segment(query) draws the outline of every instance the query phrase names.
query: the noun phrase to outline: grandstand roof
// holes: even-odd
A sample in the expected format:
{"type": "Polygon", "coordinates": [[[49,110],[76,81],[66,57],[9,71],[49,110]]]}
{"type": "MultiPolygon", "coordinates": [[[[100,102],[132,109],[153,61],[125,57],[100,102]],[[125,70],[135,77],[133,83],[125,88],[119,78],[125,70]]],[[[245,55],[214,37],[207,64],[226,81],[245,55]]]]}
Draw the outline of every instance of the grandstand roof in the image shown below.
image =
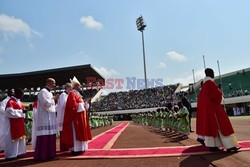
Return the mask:
{"type": "Polygon", "coordinates": [[[44,87],[46,79],[51,77],[55,79],[58,86],[62,86],[69,81],[70,78],[73,78],[73,76],[76,76],[80,82],[81,83],[85,83],[87,82],[86,78],[89,77],[96,77],[96,79],[105,79],[89,64],[85,64],[87,65],[82,65],[69,67],[52,69],[38,71],[22,73],[0,75],[0,90],[3,90],[15,88],[26,88],[28,89],[33,88],[35,89],[39,87],[44,87]]]}

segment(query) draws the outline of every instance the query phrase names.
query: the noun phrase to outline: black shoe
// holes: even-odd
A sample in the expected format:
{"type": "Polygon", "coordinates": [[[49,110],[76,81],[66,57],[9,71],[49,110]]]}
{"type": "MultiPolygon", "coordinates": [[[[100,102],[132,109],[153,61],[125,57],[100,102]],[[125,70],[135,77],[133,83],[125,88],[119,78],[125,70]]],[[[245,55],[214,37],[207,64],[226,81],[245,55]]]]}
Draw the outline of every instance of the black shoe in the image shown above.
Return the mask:
{"type": "Polygon", "coordinates": [[[204,146],[205,146],[205,144],[204,140],[203,140],[199,138],[195,139],[201,144],[204,146]]]}
{"type": "Polygon", "coordinates": [[[190,130],[190,132],[195,132],[192,130],[190,130]]]}
{"type": "Polygon", "coordinates": [[[242,147],[233,147],[228,149],[227,148],[227,152],[235,152],[240,151],[238,150],[242,147]]]}
{"type": "Polygon", "coordinates": [[[217,147],[209,147],[209,151],[212,152],[222,151],[217,147]]]}
{"type": "Polygon", "coordinates": [[[22,155],[18,155],[17,158],[17,159],[21,158],[25,158],[25,155],[27,154],[20,154],[22,155]]]}
{"type": "Polygon", "coordinates": [[[71,155],[76,156],[84,154],[83,153],[83,151],[79,151],[77,152],[71,151],[71,155]]]}
{"type": "Polygon", "coordinates": [[[14,158],[6,158],[6,161],[10,161],[17,160],[17,157],[12,157],[14,158]]]}

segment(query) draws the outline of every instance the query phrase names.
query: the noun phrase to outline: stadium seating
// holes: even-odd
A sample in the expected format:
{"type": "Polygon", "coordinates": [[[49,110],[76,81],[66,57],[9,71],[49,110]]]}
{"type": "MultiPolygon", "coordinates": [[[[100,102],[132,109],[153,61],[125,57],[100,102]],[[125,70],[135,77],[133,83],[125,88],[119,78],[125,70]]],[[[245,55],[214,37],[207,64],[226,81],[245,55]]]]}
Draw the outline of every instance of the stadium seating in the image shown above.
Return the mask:
{"type": "Polygon", "coordinates": [[[117,110],[138,109],[145,108],[162,107],[166,107],[168,102],[170,98],[177,99],[179,99],[178,94],[174,94],[175,91],[179,84],[174,84],[176,85],[172,85],[164,86],[160,88],[154,88],[138,90],[130,90],[126,92],[113,92],[104,97],[98,101],[93,103],[92,104],[92,111],[113,111],[117,110]]]}

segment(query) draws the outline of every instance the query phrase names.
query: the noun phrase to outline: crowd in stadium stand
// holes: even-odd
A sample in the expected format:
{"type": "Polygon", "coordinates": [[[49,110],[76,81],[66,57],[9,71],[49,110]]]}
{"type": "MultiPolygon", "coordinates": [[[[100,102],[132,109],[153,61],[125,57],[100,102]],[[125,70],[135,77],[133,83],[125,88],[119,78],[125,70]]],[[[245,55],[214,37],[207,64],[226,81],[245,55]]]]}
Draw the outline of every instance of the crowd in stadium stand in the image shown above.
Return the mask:
{"type": "Polygon", "coordinates": [[[229,93],[224,96],[227,97],[235,97],[244,96],[248,95],[248,90],[247,89],[243,90],[241,89],[237,89],[237,90],[229,92],[229,93]]]}
{"type": "Polygon", "coordinates": [[[149,108],[160,107],[164,107],[168,105],[169,99],[178,99],[178,95],[174,94],[174,92],[178,86],[178,84],[174,84],[176,85],[172,85],[164,86],[160,88],[154,88],[139,90],[132,90],[125,92],[115,92],[111,93],[104,97],[100,100],[99,101],[92,104],[92,111],[110,111],[119,110],[134,109],[149,108]]]}
{"type": "MultiPolygon", "coordinates": [[[[80,92],[83,97],[83,99],[86,99],[94,97],[97,92],[98,92],[97,89],[85,89],[87,90],[82,90],[84,91],[80,92]]],[[[37,94],[39,93],[35,93],[31,94],[28,93],[24,94],[22,101],[25,102],[34,102],[37,98],[37,94]]],[[[60,94],[64,91],[62,90],[56,90],[56,92],[52,91],[54,95],[55,94],[60,94]]]]}

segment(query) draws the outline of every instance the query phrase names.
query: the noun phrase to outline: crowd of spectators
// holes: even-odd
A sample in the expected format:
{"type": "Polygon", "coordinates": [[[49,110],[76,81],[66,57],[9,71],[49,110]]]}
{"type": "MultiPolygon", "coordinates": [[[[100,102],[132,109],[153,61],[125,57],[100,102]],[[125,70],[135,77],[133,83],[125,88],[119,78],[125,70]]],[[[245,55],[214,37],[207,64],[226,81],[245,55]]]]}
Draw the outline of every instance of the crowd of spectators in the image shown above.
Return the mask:
{"type": "Polygon", "coordinates": [[[178,99],[179,94],[174,94],[174,92],[178,86],[178,84],[174,84],[176,85],[171,85],[165,86],[158,88],[153,88],[138,90],[131,90],[124,92],[114,92],[110,93],[106,96],[99,100],[99,101],[92,103],[92,111],[112,111],[117,110],[136,109],[147,108],[162,107],[166,107],[169,102],[170,99],[178,99]]]}
{"type": "Polygon", "coordinates": [[[247,96],[248,94],[248,90],[246,89],[244,90],[240,89],[236,89],[238,90],[227,92],[229,93],[225,94],[225,97],[232,97],[247,96]]]}

